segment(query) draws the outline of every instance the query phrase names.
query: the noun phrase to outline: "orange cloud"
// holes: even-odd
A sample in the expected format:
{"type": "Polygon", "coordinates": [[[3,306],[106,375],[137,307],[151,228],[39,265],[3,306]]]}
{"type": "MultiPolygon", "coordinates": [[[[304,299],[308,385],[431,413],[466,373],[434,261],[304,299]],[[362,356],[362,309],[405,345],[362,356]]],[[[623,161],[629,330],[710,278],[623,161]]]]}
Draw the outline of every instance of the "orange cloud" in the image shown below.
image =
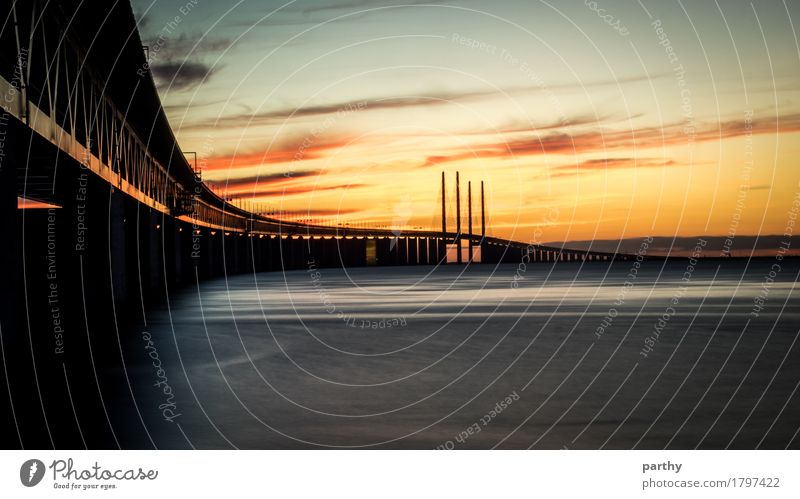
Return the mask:
{"type": "Polygon", "coordinates": [[[721,122],[716,125],[696,124],[691,136],[684,133],[686,123],[677,123],[661,127],[649,127],[632,130],[598,131],[581,132],[573,134],[561,132],[541,136],[480,145],[473,149],[459,150],[453,153],[429,156],[424,163],[425,167],[441,163],[486,157],[509,158],[535,155],[558,154],[578,154],[615,149],[644,149],[686,144],[691,141],[700,142],[743,136],[749,133],[756,134],[788,132],[800,131],[800,113],[778,117],[764,117],[752,120],[749,129],[743,120],[733,120],[721,122]]]}
{"type": "Polygon", "coordinates": [[[290,182],[293,180],[319,175],[321,171],[315,170],[309,171],[299,171],[293,172],[289,175],[282,173],[278,173],[252,176],[228,178],[224,180],[210,180],[206,182],[215,188],[234,189],[245,187],[251,188],[260,185],[262,186],[290,182]]]}
{"type": "Polygon", "coordinates": [[[563,165],[551,168],[554,173],[549,176],[556,177],[574,176],[583,171],[603,171],[615,169],[650,168],[678,165],[675,161],[656,158],[608,158],[606,159],[590,159],[574,165],[563,165]]]}
{"type": "Polygon", "coordinates": [[[241,189],[236,189],[227,193],[228,197],[235,199],[241,199],[267,197],[287,197],[316,192],[327,191],[342,189],[353,189],[366,187],[370,184],[341,184],[325,186],[304,185],[290,186],[284,188],[270,189],[258,189],[256,182],[249,187],[241,189]]]}
{"type": "Polygon", "coordinates": [[[302,161],[321,158],[325,152],[343,147],[353,139],[341,137],[323,139],[310,135],[305,137],[286,142],[276,147],[253,153],[235,153],[205,158],[204,170],[225,170],[267,164],[277,164],[302,161]]]}

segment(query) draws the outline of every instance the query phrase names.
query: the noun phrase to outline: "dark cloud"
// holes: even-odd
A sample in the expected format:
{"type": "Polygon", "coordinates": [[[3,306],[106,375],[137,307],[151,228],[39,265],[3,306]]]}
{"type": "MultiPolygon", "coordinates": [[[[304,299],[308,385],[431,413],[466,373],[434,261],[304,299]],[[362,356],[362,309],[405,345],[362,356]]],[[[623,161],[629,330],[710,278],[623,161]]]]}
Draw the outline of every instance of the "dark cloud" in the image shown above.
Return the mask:
{"type": "MultiPolygon", "coordinates": [[[[212,123],[206,121],[184,125],[183,129],[199,129],[225,127],[241,127],[243,123],[253,126],[267,124],[280,123],[290,119],[325,116],[360,108],[360,112],[442,106],[455,102],[478,101],[489,98],[504,97],[534,92],[541,92],[543,88],[526,86],[507,89],[487,89],[452,92],[432,92],[426,95],[390,96],[380,98],[343,101],[325,104],[300,107],[285,107],[254,113],[241,113],[222,116],[212,123]]],[[[602,81],[561,84],[544,87],[548,90],[569,90],[643,81],[661,77],[660,74],[655,76],[639,76],[602,81]]],[[[605,118],[582,115],[552,123],[536,129],[542,130],[555,127],[574,126],[596,122],[605,118]]],[[[517,125],[517,130],[528,131],[533,127],[524,123],[517,125]]]]}
{"type": "Polygon", "coordinates": [[[151,60],[155,61],[159,60],[170,61],[183,60],[189,58],[197,59],[212,54],[217,54],[227,49],[231,46],[231,40],[227,38],[213,38],[206,36],[202,33],[183,33],[173,38],[162,36],[157,33],[144,41],[150,46],[150,52],[151,60]]]}
{"type": "Polygon", "coordinates": [[[318,176],[321,172],[316,171],[283,172],[264,175],[231,178],[223,180],[209,180],[207,183],[216,187],[223,188],[253,187],[277,184],[314,176],[318,176]]]}
{"type": "Polygon", "coordinates": [[[139,13],[135,5],[133,5],[134,11],[134,17],[137,23],[139,32],[142,33],[146,32],[151,25],[151,15],[144,13],[139,13]]]}
{"type": "Polygon", "coordinates": [[[229,99],[221,100],[211,100],[191,99],[193,100],[172,104],[162,104],[162,107],[168,114],[173,113],[185,112],[189,109],[198,109],[211,106],[228,103],[229,99]]]}
{"type": "Polygon", "coordinates": [[[290,119],[335,115],[339,113],[361,112],[392,109],[405,109],[423,106],[438,106],[457,100],[481,98],[489,95],[493,92],[471,92],[469,93],[443,93],[422,97],[418,96],[408,97],[390,97],[371,100],[353,100],[321,105],[316,105],[297,108],[281,108],[255,113],[244,113],[222,116],[212,123],[205,122],[185,125],[181,129],[231,127],[240,127],[244,124],[254,126],[263,124],[280,123],[290,119]]]}
{"type": "Polygon", "coordinates": [[[163,64],[155,63],[151,65],[151,71],[156,81],[158,88],[176,91],[193,87],[209,79],[214,72],[214,70],[205,64],[197,62],[168,62],[163,64]]]}
{"type": "Polygon", "coordinates": [[[142,39],[149,48],[149,60],[151,71],[159,89],[182,90],[206,81],[219,70],[220,66],[212,67],[203,61],[205,56],[221,52],[230,47],[231,41],[226,38],[210,38],[201,33],[188,34],[183,33],[175,37],[170,37],[162,33],[155,33],[142,39]]]}

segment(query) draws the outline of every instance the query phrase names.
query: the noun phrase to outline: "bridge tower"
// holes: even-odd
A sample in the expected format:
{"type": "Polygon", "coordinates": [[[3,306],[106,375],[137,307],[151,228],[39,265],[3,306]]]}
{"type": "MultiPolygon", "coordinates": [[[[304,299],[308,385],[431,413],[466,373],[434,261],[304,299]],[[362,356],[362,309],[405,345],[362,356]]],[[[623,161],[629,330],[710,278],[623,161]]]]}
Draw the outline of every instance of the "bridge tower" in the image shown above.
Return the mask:
{"type": "Polygon", "coordinates": [[[484,183],[485,182],[481,181],[481,245],[482,247],[485,237],[485,215],[484,192],[484,183]]]}
{"type": "Polygon", "coordinates": [[[457,227],[455,241],[456,248],[457,254],[457,263],[461,264],[462,262],[461,242],[462,236],[461,226],[460,203],[460,186],[459,173],[457,170],[456,175],[456,223],[457,227]]]}
{"type": "Polygon", "coordinates": [[[473,255],[473,232],[472,209],[471,182],[472,181],[468,181],[468,257],[467,261],[472,263],[473,255]]]}
{"type": "Polygon", "coordinates": [[[442,171],[441,176],[441,193],[442,203],[441,207],[442,211],[442,232],[439,247],[439,263],[446,263],[447,246],[446,201],[445,171],[442,171]]]}

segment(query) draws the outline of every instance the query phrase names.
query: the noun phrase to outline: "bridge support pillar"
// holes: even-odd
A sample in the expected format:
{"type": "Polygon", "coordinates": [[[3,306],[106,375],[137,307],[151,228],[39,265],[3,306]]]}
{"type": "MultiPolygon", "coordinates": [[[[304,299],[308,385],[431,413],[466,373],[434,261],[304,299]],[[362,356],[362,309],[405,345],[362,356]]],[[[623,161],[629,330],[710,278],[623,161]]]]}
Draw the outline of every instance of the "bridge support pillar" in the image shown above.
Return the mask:
{"type": "Polygon", "coordinates": [[[396,248],[398,257],[397,265],[408,265],[408,243],[406,238],[400,236],[397,240],[396,248]]]}
{"type": "Polygon", "coordinates": [[[179,279],[181,284],[187,284],[191,285],[194,281],[195,266],[197,265],[197,260],[193,255],[191,232],[191,225],[181,221],[177,221],[176,243],[179,249],[180,253],[179,279]]]}
{"type": "Polygon", "coordinates": [[[150,234],[151,280],[151,289],[159,292],[163,290],[164,276],[164,238],[163,215],[155,210],[149,209],[149,223],[147,229],[150,234]]]}
{"type": "Polygon", "coordinates": [[[239,237],[240,249],[240,258],[239,265],[236,271],[240,273],[252,272],[253,270],[252,235],[249,233],[239,237]]]}
{"type": "Polygon", "coordinates": [[[374,246],[374,239],[367,239],[366,237],[362,239],[355,239],[349,240],[353,249],[352,253],[353,257],[352,263],[350,265],[359,267],[368,265],[367,257],[368,251],[368,245],[374,246]]]}
{"type": "MultiPolygon", "coordinates": [[[[17,209],[15,149],[17,141],[15,127],[8,125],[11,119],[10,115],[0,108],[0,130],[4,135],[4,155],[0,157],[0,216],[7,234],[11,234],[0,246],[0,262],[4,265],[3,277],[0,281],[0,299],[4,305],[0,307],[0,328],[5,342],[15,340],[17,335],[17,323],[16,316],[18,308],[17,301],[18,292],[21,288],[20,275],[21,263],[20,244],[21,230],[17,209]]],[[[7,428],[12,428],[13,421],[3,421],[7,428]]]]}
{"type": "Polygon", "coordinates": [[[418,238],[406,238],[407,246],[407,265],[418,265],[418,238]]]}
{"type": "Polygon", "coordinates": [[[163,220],[162,228],[163,232],[163,250],[165,261],[166,282],[167,290],[178,285],[181,281],[181,270],[183,255],[179,235],[179,225],[180,221],[170,216],[165,216],[163,220]]]}
{"type": "Polygon", "coordinates": [[[429,263],[428,254],[429,251],[428,246],[429,239],[426,237],[418,239],[418,265],[426,265],[429,263]]]}
{"type": "Polygon", "coordinates": [[[393,252],[389,250],[391,238],[381,238],[375,238],[376,256],[376,264],[385,266],[392,264],[393,252]]]}
{"type": "Polygon", "coordinates": [[[226,271],[227,275],[235,274],[239,272],[241,253],[241,238],[240,233],[232,231],[225,237],[226,271]]]}
{"type": "MultiPolygon", "coordinates": [[[[110,232],[110,259],[112,286],[115,302],[121,304],[128,303],[128,280],[126,274],[128,267],[126,249],[128,245],[126,234],[127,229],[126,208],[126,196],[122,192],[115,190],[110,194],[110,205],[108,225],[110,232]]],[[[91,262],[83,262],[86,264],[91,262]]]]}
{"type": "Polygon", "coordinates": [[[269,254],[269,267],[271,271],[275,271],[280,270],[281,266],[281,255],[283,248],[283,240],[279,234],[270,239],[269,254]]]}

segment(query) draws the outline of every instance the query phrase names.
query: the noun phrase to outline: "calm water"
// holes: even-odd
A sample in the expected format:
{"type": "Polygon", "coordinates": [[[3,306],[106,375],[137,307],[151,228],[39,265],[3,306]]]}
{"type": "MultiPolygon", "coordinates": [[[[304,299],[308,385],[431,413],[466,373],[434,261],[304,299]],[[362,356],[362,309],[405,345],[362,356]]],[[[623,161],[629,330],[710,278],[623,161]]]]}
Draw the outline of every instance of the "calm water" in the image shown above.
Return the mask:
{"type": "Polygon", "coordinates": [[[797,447],[800,418],[798,331],[800,312],[797,290],[798,262],[783,261],[772,282],[766,281],[774,260],[751,262],[704,262],[683,282],[687,262],[645,262],[635,278],[627,277],[632,263],[547,266],[534,264],[521,273],[515,266],[369,268],[246,275],[204,283],[173,297],[169,309],[149,314],[148,332],[163,372],[157,374],[147,358],[131,367],[139,408],[158,447],[273,448],[317,446],[432,448],[529,448],[797,447]],[[180,415],[166,422],[157,406],[165,404],[180,415]],[[762,309],[752,314],[757,296],[764,297],[762,309]]]}

